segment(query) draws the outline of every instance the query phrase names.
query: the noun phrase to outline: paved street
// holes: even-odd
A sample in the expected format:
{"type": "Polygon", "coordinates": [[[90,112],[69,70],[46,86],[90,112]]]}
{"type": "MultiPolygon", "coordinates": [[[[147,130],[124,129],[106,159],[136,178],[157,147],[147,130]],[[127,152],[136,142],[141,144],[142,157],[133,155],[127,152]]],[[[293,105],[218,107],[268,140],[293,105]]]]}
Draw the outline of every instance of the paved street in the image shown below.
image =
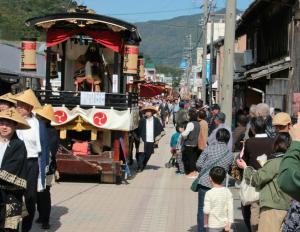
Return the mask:
{"type": "MultiPolygon", "coordinates": [[[[192,180],[182,176],[177,176],[174,169],[168,169],[163,167],[170,157],[169,146],[169,140],[174,128],[168,127],[167,134],[161,141],[159,147],[151,158],[149,168],[140,173],[132,180],[130,180],[128,185],[98,184],[96,180],[85,180],[73,178],[55,185],[52,189],[53,204],[51,221],[50,222],[52,226],[50,231],[71,232],[91,232],[95,231],[108,232],[188,232],[196,231],[197,199],[197,194],[189,190],[192,180]]],[[[237,224],[233,226],[235,231],[245,231],[241,224],[241,211],[236,207],[235,216],[237,224]]],[[[233,190],[235,197],[235,204],[237,207],[239,203],[235,188],[233,190]]],[[[32,231],[36,232],[41,231],[36,223],[32,231]]]]}

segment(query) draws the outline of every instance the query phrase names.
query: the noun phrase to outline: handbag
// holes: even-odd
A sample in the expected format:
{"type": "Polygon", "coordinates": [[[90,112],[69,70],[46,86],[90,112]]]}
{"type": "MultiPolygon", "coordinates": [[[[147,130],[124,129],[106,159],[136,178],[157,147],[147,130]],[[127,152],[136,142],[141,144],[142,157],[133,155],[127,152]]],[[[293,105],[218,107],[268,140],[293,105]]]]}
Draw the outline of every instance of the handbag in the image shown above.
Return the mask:
{"type": "Polygon", "coordinates": [[[242,169],[238,167],[237,163],[236,165],[236,161],[239,157],[239,159],[243,159],[242,158],[244,154],[245,143],[244,142],[242,150],[237,154],[234,156],[234,160],[232,164],[229,169],[228,174],[236,180],[239,181],[243,180],[242,179],[242,169]]]}
{"type": "Polygon", "coordinates": [[[229,150],[227,150],[227,151],[223,156],[218,159],[211,165],[203,171],[200,171],[200,172],[197,177],[192,183],[191,187],[189,188],[194,192],[198,192],[200,185],[199,187],[199,183],[200,177],[210,170],[212,168],[222,159],[229,153],[229,150]]]}
{"type": "Polygon", "coordinates": [[[249,184],[246,181],[244,177],[243,179],[240,186],[240,198],[243,205],[244,206],[250,205],[251,204],[259,200],[259,192],[255,190],[257,189],[251,185],[252,181],[252,176],[251,176],[249,184]]]}

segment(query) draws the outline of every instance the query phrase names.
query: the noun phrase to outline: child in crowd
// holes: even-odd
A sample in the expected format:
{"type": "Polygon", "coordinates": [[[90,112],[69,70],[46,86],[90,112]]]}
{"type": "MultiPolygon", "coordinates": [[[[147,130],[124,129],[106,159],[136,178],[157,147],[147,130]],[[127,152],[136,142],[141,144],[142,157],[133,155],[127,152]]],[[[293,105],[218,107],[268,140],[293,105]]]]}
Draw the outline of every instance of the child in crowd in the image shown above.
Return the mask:
{"type": "MultiPolygon", "coordinates": [[[[180,135],[177,142],[176,147],[176,159],[177,167],[178,169],[176,173],[179,174],[185,175],[183,174],[185,174],[183,161],[182,160],[182,147],[183,143],[182,136],[180,135]]],[[[182,127],[184,130],[184,125],[182,125],[178,124],[176,128],[177,128],[178,132],[182,127]]]]}
{"type": "Polygon", "coordinates": [[[179,128],[180,127],[176,126],[176,131],[172,136],[170,141],[171,157],[167,165],[165,166],[169,168],[170,167],[174,167],[176,162],[176,147],[178,140],[180,136],[179,128]]]}
{"type": "Polygon", "coordinates": [[[208,232],[215,232],[230,231],[231,223],[233,223],[233,199],[232,195],[230,191],[227,187],[222,186],[222,183],[226,177],[226,173],[224,168],[217,166],[211,169],[209,173],[209,178],[212,183],[213,188],[206,192],[204,202],[204,227],[206,227],[208,232]]]}

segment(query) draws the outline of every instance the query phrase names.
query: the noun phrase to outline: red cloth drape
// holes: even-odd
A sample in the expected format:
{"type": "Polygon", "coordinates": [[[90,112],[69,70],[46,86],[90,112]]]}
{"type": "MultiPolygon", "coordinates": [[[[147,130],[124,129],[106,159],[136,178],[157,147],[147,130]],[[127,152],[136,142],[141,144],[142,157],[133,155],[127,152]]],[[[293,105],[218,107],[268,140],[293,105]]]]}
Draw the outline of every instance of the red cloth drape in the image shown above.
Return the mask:
{"type": "Polygon", "coordinates": [[[95,40],[96,42],[101,44],[108,48],[109,48],[116,52],[121,52],[122,50],[122,39],[120,35],[119,34],[107,31],[101,31],[91,30],[87,30],[89,31],[85,31],[85,34],[89,36],[95,40]]]}
{"type": "Polygon", "coordinates": [[[122,50],[122,38],[119,34],[107,31],[98,31],[94,30],[78,29],[71,30],[57,29],[49,29],[47,32],[47,37],[46,39],[47,47],[50,47],[63,42],[67,40],[73,36],[74,35],[82,33],[93,38],[96,42],[101,44],[108,48],[109,48],[116,52],[120,53],[122,50]]]}
{"type": "Polygon", "coordinates": [[[140,97],[144,97],[148,98],[153,97],[159,95],[164,92],[164,88],[162,87],[156,86],[149,84],[143,84],[145,85],[140,85],[140,91],[139,95],[140,97]]]}

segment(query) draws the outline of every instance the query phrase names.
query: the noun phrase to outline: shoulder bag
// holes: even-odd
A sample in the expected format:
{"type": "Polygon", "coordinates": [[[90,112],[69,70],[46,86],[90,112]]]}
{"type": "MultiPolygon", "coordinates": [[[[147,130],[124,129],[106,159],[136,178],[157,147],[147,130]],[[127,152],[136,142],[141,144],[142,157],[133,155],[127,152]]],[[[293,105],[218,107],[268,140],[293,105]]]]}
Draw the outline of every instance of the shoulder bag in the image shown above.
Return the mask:
{"type": "Polygon", "coordinates": [[[240,186],[240,195],[241,201],[243,206],[246,206],[251,204],[259,200],[259,192],[255,190],[257,189],[251,185],[252,181],[252,175],[248,184],[245,179],[246,178],[243,178],[240,186]]]}

